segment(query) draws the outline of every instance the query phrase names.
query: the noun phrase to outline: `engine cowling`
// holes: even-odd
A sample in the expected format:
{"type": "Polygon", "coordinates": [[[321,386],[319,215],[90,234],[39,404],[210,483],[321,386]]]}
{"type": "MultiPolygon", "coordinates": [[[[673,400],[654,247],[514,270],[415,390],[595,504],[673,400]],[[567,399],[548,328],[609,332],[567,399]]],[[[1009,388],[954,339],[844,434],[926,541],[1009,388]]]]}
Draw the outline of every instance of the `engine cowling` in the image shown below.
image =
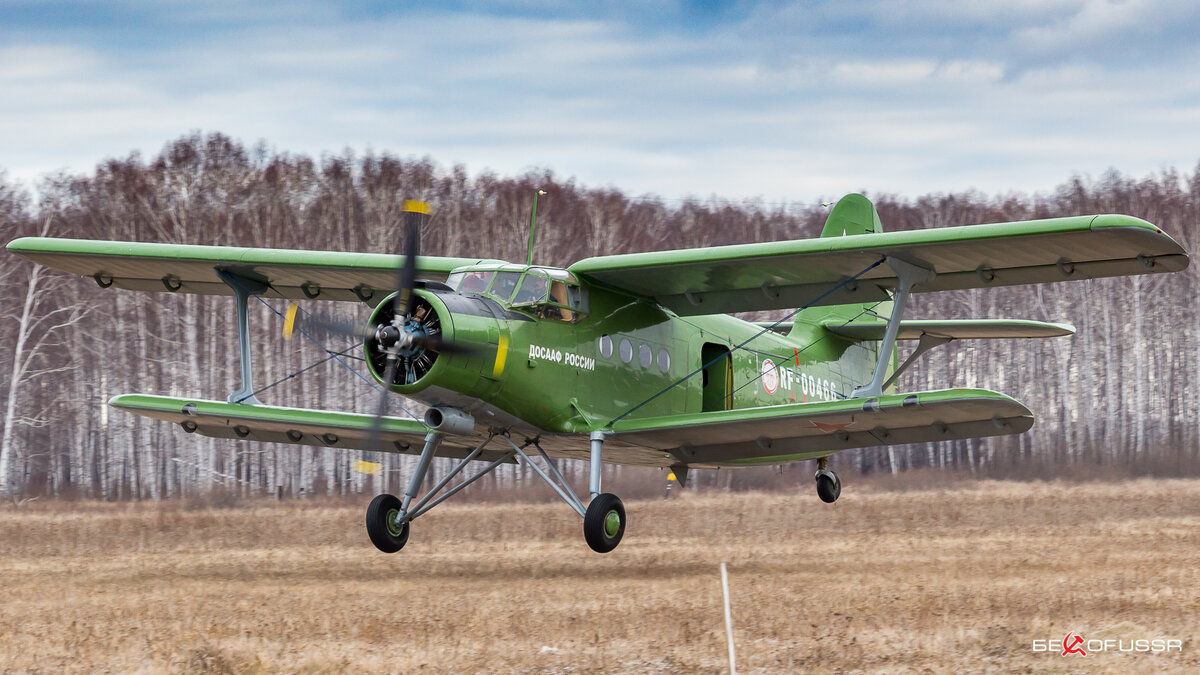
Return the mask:
{"type": "Polygon", "coordinates": [[[381,302],[369,318],[374,333],[365,340],[364,350],[369,370],[376,381],[382,382],[387,366],[387,355],[382,345],[400,343],[399,362],[390,389],[401,394],[411,394],[434,386],[474,397],[487,396],[498,388],[500,375],[495,368],[501,333],[507,330],[496,314],[504,312],[490,300],[450,292],[438,293],[428,289],[415,289],[409,314],[401,329],[403,335],[393,327],[393,295],[381,302]],[[457,349],[441,352],[422,344],[428,341],[452,345],[457,349]]]}
{"type": "MultiPolygon", "coordinates": [[[[439,340],[452,340],[454,328],[450,322],[443,323],[442,317],[428,298],[419,293],[415,293],[409,314],[401,330],[411,336],[439,340]]],[[[418,384],[434,370],[441,355],[432,349],[414,343],[399,348],[399,360],[391,386],[407,388],[418,384]]],[[[381,340],[386,340],[387,336],[377,330],[365,342],[365,354],[373,376],[381,383],[386,372],[387,355],[381,345],[381,340]]],[[[392,295],[377,306],[370,319],[370,326],[391,329],[395,313],[392,295]]],[[[393,342],[397,338],[390,336],[393,342]]]]}

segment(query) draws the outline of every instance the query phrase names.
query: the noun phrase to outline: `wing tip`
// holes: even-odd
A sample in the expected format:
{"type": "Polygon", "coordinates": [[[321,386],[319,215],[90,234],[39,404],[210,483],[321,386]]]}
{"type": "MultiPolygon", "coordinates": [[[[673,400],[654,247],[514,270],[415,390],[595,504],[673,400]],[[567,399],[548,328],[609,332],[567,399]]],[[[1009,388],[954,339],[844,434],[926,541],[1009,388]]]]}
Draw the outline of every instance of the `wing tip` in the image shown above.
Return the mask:
{"type": "Polygon", "coordinates": [[[20,237],[9,242],[5,249],[15,254],[20,254],[26,252],[36,252],[39,250],[36,245],[37,243],[45,240],[47,238],[39,237],[20,237]]]}

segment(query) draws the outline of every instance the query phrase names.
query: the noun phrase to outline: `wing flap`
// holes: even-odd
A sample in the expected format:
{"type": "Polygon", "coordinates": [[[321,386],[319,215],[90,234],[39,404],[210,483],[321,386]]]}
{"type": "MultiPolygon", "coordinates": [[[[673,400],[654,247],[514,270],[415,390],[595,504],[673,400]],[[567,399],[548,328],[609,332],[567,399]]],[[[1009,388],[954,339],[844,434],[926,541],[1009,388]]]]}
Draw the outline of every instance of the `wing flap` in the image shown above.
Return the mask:
{"type": "MultiPolygon", "coordinates": [[[[113,407],[150,418],[178,424],[187,432],[218,438],[307,445],[321,447],[365,450],[373,416],[363,414],[243,404],[142,394],[127,394],[114,397],[109,403],[113,407]]],[[[429,429],[419,420],[385,417],[382,426],[382,451],[419,455],[429,429]]],[[[464,457],[486,437],[481,434],[468,436],[445,435],[437,455],[444,457],[464,457]]],[[[485,450],[477,458],[490,461],[499,458],[504,453],[485,450]]]]}
{"type": "MultiPolygon", "coordinates": [[[[402,256],[380,254],[209,246],[29,237],[15,240],[6,246],[10,252],[45,266],[96,279],[98,283],[128,290],[220,295],[233,295],[233,290],[222,279],[217,270],[226,270],[244,278],[267,284],[284,298],[353,301],[378,301],[393,289],[402,256]]],[[[423,256],[418,258],[418,277],[442,281],[455,268],[480,262],[477,258],[464,258],[423,256]]]]}
{"type": "Polygon", "coordinates": [[[1033,425],[1033,415],[1024,405],[1002,394],[980,389],[954,389],[891,395],[868,399],[854,399],[669,416],[638,420],[624,420],[614,425],[614,438],[673,454],[682,462],[693,466],[780,463],[817,457],[852,448],[959,439],[1021,433],[1033,425]]]}
{"type": "MultiPolygon", "coordinates": [[[[980,320],[921,320],[901,321],[897,339],[904,340],[918,340],[924,334],[955,339],[998,339],[1021,338],[1045,338],[1072,335],[1075,331],[1073,326],[1067,324],[1008,319],[980,320]]],[[[858,340],[883,340],[887,323],[847,324],[839,320],[831,320],[822,325],[836,335],[858,340]]]]}
{"type": "Polygon", "coordinates": [[[932,281],[914,286],[914,293],[1177,271],[1188,267],[1187,253],[1162,230],[1143,220],[1123,215],[1101,215],[870,234],[600,257],[583,260],[569,267],[573,273],[598,283],[655,300],[681,316],[879,301],[889,298],[886,291],[898,287],[897,275],[885,264],[870,267],[890,256],[937,272],[932,281]],[[839,284],[861,274],[856,280],[838,288],[839,284]]]}

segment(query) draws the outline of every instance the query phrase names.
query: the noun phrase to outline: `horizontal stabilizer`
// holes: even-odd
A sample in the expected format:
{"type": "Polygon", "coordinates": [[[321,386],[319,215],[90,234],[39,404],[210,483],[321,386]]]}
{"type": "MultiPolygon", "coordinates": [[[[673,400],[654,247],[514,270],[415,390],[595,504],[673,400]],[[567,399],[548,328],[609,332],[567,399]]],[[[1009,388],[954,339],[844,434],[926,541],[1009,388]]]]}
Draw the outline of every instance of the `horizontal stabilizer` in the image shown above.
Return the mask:
{"type": "MultiPolygon", "coordinates": [[[[911,320],[901,321],[897,339],[904,340],[918,340],[923,335],[956,339],[1046,338],[1071,335],[1076,332],[1073,325],[1025,320],[996,319],[992,320],[911,320]]],[[[887,324],[882,322],[846,324],[843,320],[829,320],[822,325],[836,335],[857,340],[882,340],[887,324]]]]}
{"type": "MultiPolygon", "coordinates": [[[[360,301],[376,304],[395,288],[397,271],[402,265],[402,256],[379,254],[191,245],[28,237],[9,242],[7,250],[41,265],[96,279],[97,284],[130,290],[217,295],[234,295],[233,289],[225,283],[218,271],[223,270],[248,281],[254,287],[246,289],[259,294],[268,286],[276,296],[299,300],[306,299],[360,301]]],[[[418,260],[418,278],[443,281],[453,268],[478,263],[480,259],[421,256],[418,260]]]]}
{"type": "Polygon", "coordinates": [[[951,389],[914,393],[897,394],[865,399],[852,399],[678,415],[644,419],[626,419],[615,424],[612,437],[623,442],[672,453],[678,460],[691,466],[769,464],[810,459],[846,449],[1013,434],[1026,431],[1033,425],[1033,414],[1020,403],[1003,394],[981,389],[951,389]]]}
{"type": "MultiPolygon", "coordinates": [[[[141,394],[128,394],[114,397],[108,404],[119,409],[152,418],[179,424],[185,431],[211,437],[305,445],[345,449],[365,449],[373,419],[372,415],[232,403],[141,394]]],[[[382,442],[379,450],[409,454],[420,454],[428,429],[420,420],[385,417],[382,424],[382,442]]],[[[484,439],[484,435],[458,436],[445,434],[437,455],[444,457],[464,457],[484,439]]],[[[493,461],[504,453],[484,450],[477,459],[493,461]]]]}

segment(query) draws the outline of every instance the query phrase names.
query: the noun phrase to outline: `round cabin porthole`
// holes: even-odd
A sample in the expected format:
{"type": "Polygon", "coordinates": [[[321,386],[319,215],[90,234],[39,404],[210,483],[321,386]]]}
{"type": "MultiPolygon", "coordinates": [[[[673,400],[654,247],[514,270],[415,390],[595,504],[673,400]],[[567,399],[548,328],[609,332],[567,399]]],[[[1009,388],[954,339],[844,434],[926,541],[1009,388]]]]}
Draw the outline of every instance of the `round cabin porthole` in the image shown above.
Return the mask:
{"type": "Polygon", "coordinates": [[[659,368],[664,374],[669,372],[670,366],[670,355],[666,349],[660,349],[657,356],[657,364],[659,368]]]}
{"type": "Polygon", "coordinates": [[[622,339],[620,346],[620,354],[621,360],[625,363],[631,363],[633,356],[633,349],[632,345],[628,339],[622,339]]]}
{"type": "Polygon", "coordinates": [[[645,343],[639,346],[639,359],[643,368],[649,368],[653,361],[653,355],[651,347],[645,343]]]}
{"type": "Polygon", "coordinates": [[[599,347],[601,355],[606,358],[610,358],[613,353],[613,343],[611,337],[608,335],[603,335],[599,341],[599,347]]]}

